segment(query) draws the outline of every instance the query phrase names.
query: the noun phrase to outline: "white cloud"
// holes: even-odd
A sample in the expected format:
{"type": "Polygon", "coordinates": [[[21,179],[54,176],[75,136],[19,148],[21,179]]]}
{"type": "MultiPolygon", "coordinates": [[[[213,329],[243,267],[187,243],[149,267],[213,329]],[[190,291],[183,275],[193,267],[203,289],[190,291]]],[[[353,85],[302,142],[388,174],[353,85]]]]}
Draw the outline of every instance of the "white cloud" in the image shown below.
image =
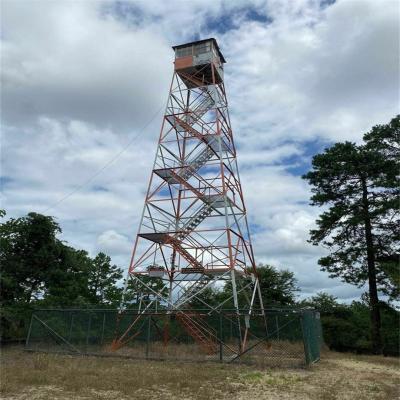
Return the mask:
{"type": "Polygon", "coordinates": [[[125,253],[131,250],[131,244],[129,240],[126,236],[120,234],[113,230],[107,230],[100,234],[97,239],[97,243],[99,250],[108,253],[125,253]]]}
{"type": "Polygon", "coordinates": [[[235,125],[246,134],[243,140],[262,141],[269,135],[269,142],[278,143],[285,139],[325,138],[331,140],[359,140],[363,132],[369,130],[372,125],[386,122],[398,112],[399,99],[398,52],[399,27],[397,2],[386,1],[384,7],[381,2],[367,1],[340,1],[322,10],[316,2],[293,2],[270,2],[267,9],[275,20],[268,26],[253,21],[242,24],[239,30],[223,34],[222,41],[229,63],[227,67],[227,84],[232,93],[241,93],[240,97],[233,97],[232,102],[235,125]]]}
{"type": "Polygon", "coordinates": [[[45,115],[51,118],[84,120],[101,126],[127,130],[138,128],[148,119],[155,105],[163,103],[168,89],[168,81],[172,69],[170,65],[171,50],[164,38],[146,29],[138,30],[129,29],[112,18],[107,18],[101,15],[101,3],[91,2],[22,2],[12,3],[7,1],[4,5],[3,22],[4,37],[3,44],[3,77],[2,84],[4,121],[14,124],[31,124],[38,115],[45,115]],[[159,68],[160,64],[167,67],[159,68]]]}
{"type": "MultiPolygon", "coordinates": [[[[398,24],[397,1],[342,1],[323,7],[316,1],[196,1],[184,2],[178,0],[168,2],[153,1],[117,2],[21,2],[2,1],[2,74],[2,174],[6,177],[2,190],[2,203],[11,217],[32,211],[42,212],[84,183],[125,148],[166,99],[172,68],[173,54],[169,46],[191,40],[196,33],[202,37],[216,36],[226,58],[226,84],[244,191],[257,259],[295,271],[305,297],[321,289],[347,300],[359,296],[361,290],[332,279],[318,270],[317,260],[324,251],[307,243],[308,233],[320,211],[308,206],[309,188],[292,169],[309,163],[308,155],[325,143],[340,140],[360,140],[361,134],[375,124],[387,122],[398,110],[398,24]],[[224,32],[217,32],[224,26],[231,27],[224,32]],[[250,9],[258,18],[249,18],[250,9]]],[[[74,246],[87,249],[92,255],[101,250],[110,254],[115,262],[124,267],[128,264],[154,155],[161,119],[160,114],[140,136],[108,167],[87,184],[48,212],[57,217],[63,229],[63,237],[74,246]]]]}

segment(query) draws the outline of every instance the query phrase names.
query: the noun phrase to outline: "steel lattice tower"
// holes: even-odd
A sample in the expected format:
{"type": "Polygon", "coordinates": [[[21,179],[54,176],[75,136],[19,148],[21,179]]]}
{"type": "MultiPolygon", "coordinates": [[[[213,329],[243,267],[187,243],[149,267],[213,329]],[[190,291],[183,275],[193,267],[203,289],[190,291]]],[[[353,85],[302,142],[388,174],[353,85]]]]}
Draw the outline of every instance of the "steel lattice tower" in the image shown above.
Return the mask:
{"type": "Polygon", "coordinates": [[[208,288],[230,285],[234,307],[238,311],[245,309],[251,314],[256,299],[260,302],[259,309],[263,310],[253,251],[250,238],[242,189],[240,181],[224,83],[224,58],[214,38],[173,46],[175,53],[174,71],[166,109],[159,138],[156,155],[138,231],[129,268],[128,276],[137,286],[153,294],[152,300],[143,303],[143,311],[150,311],[158,301],[171,312],[183,314],[193,300],[201,303],[204,308],[211,310],[220,310],[225,304],[211,306],[200,296],[208,288]],[[165,286],[161,291],[151,284],[151,278],[162,279],[165,286]],[[239,304],[239,298],[246,298],[245,304],[239,304]],[[247,292],[245,296],[237,295],[247,292]]]}

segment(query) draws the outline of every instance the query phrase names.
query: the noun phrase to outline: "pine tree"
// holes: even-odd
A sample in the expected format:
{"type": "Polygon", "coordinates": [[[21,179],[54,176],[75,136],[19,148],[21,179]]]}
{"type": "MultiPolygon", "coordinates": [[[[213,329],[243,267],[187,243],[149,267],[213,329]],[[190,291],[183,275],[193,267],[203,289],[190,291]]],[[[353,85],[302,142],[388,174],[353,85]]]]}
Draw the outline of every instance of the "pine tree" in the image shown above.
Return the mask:
{"type": "Polygon", "coordinates": [[[399,176],[399,149],[400,117],[396,116],[389,124],[375,127],[364,137],[364,144],[360,145],[350,142],[338,143],[313,157],[312,170],[302,177],[312,185],[311,205],[329,207],[321,213],[317,222],[317,228],[310,231],[310,241],[315,245],[323,245],[330,250],[330,255],[320,258],[319,263],[322,270],[329,272],[331,277],[340,277],[346,282],[362,286],[368,281],[371,312],[371,335],[374,352],[380,353],[382,349],[381,327],[378,293],[380,291],[393,297],[398,291],[379,258],[389,255],[393,257],[399,252],[398,232],[399,176]]]}
{"type": "Polygon", "coordinates": [[[115,265],[111,265],[111,258],[100,251],[92,261],[88,277],[88,288],[93,302],[97,304],[109,304],[116,305],[119,303],[121,296],[122,288],[117,285],[118,281],[122,279],[122,270],[115,265]]]}

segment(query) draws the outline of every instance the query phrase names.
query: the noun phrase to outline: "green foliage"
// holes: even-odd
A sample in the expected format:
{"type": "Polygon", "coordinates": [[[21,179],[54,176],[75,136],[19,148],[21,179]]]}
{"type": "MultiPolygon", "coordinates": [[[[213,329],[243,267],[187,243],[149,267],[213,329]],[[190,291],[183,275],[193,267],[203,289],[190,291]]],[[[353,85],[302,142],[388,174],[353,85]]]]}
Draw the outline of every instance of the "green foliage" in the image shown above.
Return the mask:
{"type": "Polygon", "coordinates": [[[228,300],[231,295],[231,291],[229,295],[228,290],[218,290],[214,288],[210,287],[204,290],[197,296],[190,301],[190,307],[199,309],[203,309],[207,307],[206,304],[210,305],[215,307],[224,301],[229,300],[224,304],[224,308],[233,308],[233,299],[228,300]]]}
{"type": "Polygon", "coordinates": [[[339,304],[336,297],[328,294],[324,292],[319,292],[308,300],[305,300],[300,303],[300,305],[305,306],[310,306],[318,310],[322,313],[329,313],[338,308],[339,304]]]}
{"type": "Polygon", "coordinates": [[[86,251],[74,249],[58,239],[57,235],[61,233],[61,229],[56,221],[52,217],[30,212],[26,217],[12,218],[0,224],[0,232],[1,294],[0,298],[1,308],[1,337],[11,336],[15,337],[22,336],[26,332],[30,311],[35,307],[61,307],[99,305],[117,305],[120,301],[122,289],[118,287],[117,282],[122,278],[122,271],[111,263],[111,259],[103,253],[99,253],[93,260],[86,251]]]}
{"type": "Polygon", "coordinates": [[[76,250],[71,247],[67,246],[63,243],[60,243],[60,256],[57,263],[54,263],[48,271],[48,281],[41,300],[37,305],[49,307],[52,306],[58,307],[79,306],[91,303],[90,295],[88,289],[88,275],[92,265],[92,261],[85,250],[76,250]]]}
{"type": "Polygon", "coordinates": [[[111,265],[111,258],[104,253],[100,252],[92,261],[90,271],[89,269],[88,284],[89,293],[93,303],[98,304],[118,304],[121,298],[123,288],[117,287],[116,283],[122,279],[122,270],[115,265],[111,265]]]}
{"type": "Polygon", "coordinates": [[[55,239],[56,234],[61,231],[58,225],[52,218],[31,212],[27,216],[16,219],[12,218],[0,224],[0,232],[1,294],[0,298],[1,310],[1,324],[2,336],[7,334],[17,337],[23,336],[21,332],[26,330],[28,315],[34,303],[44,295],[45,288],[50,279],[48,273],[58,261],[60,256],[60,245],[55,239]]]}
{"type": "Polygon", "coordinates": [[[398,258],[400,248],[398,230],[399,223],[400,181],[398,173],[400,168],[400,115],[386,125],[376,126],[364,136],[364,144],[360,145],[351,142],[337,143],[320,154],[314,155],[312,163],[313,169],[302,177],[312,185],[311,205],[325,208],[317,220],[317,228],[310,231],[310,241],[315,245],[322,245],[330,250],[330,254],[321,258],[319,262],[322,270],[328,272],[331,277],[339,277],[346,282],[360,286],[368,282],[369,286],[373,341],[376,351],[380,352],[380,323],[378,291],[388,295],[392,298],[398,298],[399,293],[398,276],[394,271],[394,264],[398,258]]]}
{"type": "MultiPolygon", "coordinates": [[[[328,345],[330,349],[338,351],[353,351],[361,353],[370,353],[373,349],[373,343],[370,330],[370,306],[368,303],[368,296],[363,296],[363,301],[355,301],[348,305],[338,303],[336,298],[326,293],[320,292],[315,296],[301,302],[300,305],[304,307],[310,306],[320,311],[323,331],[324,342],[328,345]]],[[[382,302],[380,304],[382,323],[383,353],[387,355],[399,355],[400,341],[398,334],[398,328],[400,321],[400,313],[395,309],[389,305],[382,302]]]]}
{"type": "Polygon", "coordinates": [[[398,299],[400,295],[400,275],[399,260],[397,256],[395,256],[390,258],[378,257],[377,262],[378,260],[380,268],[388,282],[391,288],[390,297],[393,299],[398,299]]]}
{"type": "Polygon", "coordinates": [[[168,297],[168,289],[164,282],[161,278],[151,278],[147,276],[141,276],[139,281],[128,278],[128,283],[125,294],[123,303],[124,307],[131,309],[135,308],[142,302],[147,305],[149,301],[155,300],[154,292],[161,293],[164,297],[168,297]]]}
{"type": "MultiPolygon", "coordinates": [[[[319,263],[324,271],[329,272],[331,277],[341,277],[344,281],[358,285],[363,285],[368,277],[366,232],[365,223],[366,216],[370,219],[374,241],[374,248],[377,258],[387,256],[398,252],[398,239],[395,235],[396,227],[398,223],[399,181],[396,177],[399,167],[399,163],[371,148],[372,144],[358,146],[353,143],[347,142],[336,144],[313,158],[313,170],[303,177],[313,186],[311,204],[317,206],[330,206],[327,210],[322,213],[317,221],[317,228],[310,232],[312,244],[322,244],[331,250],[331,254],[320,259],[319,263]],[[362,199],[364,188],[366,192],[366,199],[362,199]]],[[[388,279],[387,275],[378,264],[377,275],[379,287],[385,293],[394,295],[396,290],[388,279]]]]}
{"type": "Polygon", "coordinates": [[[60,258],[61,249],[55,237],[61,230],[56,222],[50,217],[30,212],[26,217],[16,219],[12,218],[0,225],[0,262],[2,267],[1,272],[1,304],[4,306],[20,302],[29,304],[43,295],[45,286],[49,281],[49,273],[60,258]]]}
{"type": "Polygon", "coordinates": [[[296,279],[293,272],[285,269],[283,270],[277,270],[274,266],[259,264],[257,270],[263,302],[264,306],[275,305],[285,306],[294,305],[295,303],[296,294],[299,290],[296,279]]]}
{"type": "MultiPolygon", "coordinates": [[[[95,306],[116,308],[120,303],[122,290],[120,283],[122,272],[118,267],[112,264],[110,257],[102,252],[92,259],[86,251],[74,249],[58,239],[61,230],[54,218],[30,212],[27,216],[8,220],[0,224],[0,261],[2,266],[1,279],[2,290],[0,300],[1,333],[3,338],[18,337],[22,338],[27,332],[31,311],[36,307],[84,307],[95,306]]],[[[311,306],[321,311],[325,342],[334,350],[370,351],[372,342],[369,330],[369,296],[365,296],[362,302],[355,302],[350,306],[339,304],[336,298],[325,293],[319,293],[312,298],[299,304],[301,306],[311,306]]],[[[287,306],[296,305],[297,282],[293,273],[287,270],[278,270],[272,266],[259,264],[258,271],[264,306],[287,306]]],[[[146,303],[154,299],[153,291],[162,292],[167,296],[168,290],[162,280],[145,277],[143,281],[149,288],[145,286],[138,287],[134,280],[129,282],[124,302],[125,306],[134,309],[142,301],[146,303]],[[139,295],[140,292],[145,293],[141,300],[139,295]]],[[[382,315],[383,351],[388,354],[397,354],[399,313],[387,304],[380,303],[382,315]]],[[[233,308],[231,285],[218,290],[205,289],[200,297],[209,304],[216,305],[227,299],[226,308],[233,308]]],[[[227,338],[234,334],[232,325],[227,324],[223,328],[227,338]]],[[[200,301],[196,300],[191,303],[192,307],[201,308],[205,305],[200,301]]],[[[96,330],[100,322],[92,320],[92,329],[96,330]]],[[[244,281],[238,280],[238,290],[244,285],[244,281]]],[[[242,292],[240,292],[241,301],[246,301],[242,292]]],[[[219,326],[219,319],[214,322],[219,326]]],[[[87,327],[86,320],[82,322],[87,327]]]]}
{"type": "MultiPolygon", "coordinates": [[[[296,291],[299,291],[296,280],[293,273],[288,270],[279,270],[274,267],[269,265],[259,264],[257,268],[258,277],[264,306],[289,306],[295,304],[296,291]]],[[[204,290],[199,297],[208,304],[213,305],[217,305],[225,301],[224,308],[234,309],[232,294],[232,284],[227,284],[221,290],[211,289],[204,290]]],[[[240,291],[249,283],[248,279],[237,277],[236,280],[239,304],[248,304],[248,299],[245,294],[246,290],[240,291]]],[[[191,306],[200,308],[204,307],[204,302],[195,299],[191,302],[191,306]]],[[[259,300],[257,295],[256,302],[259,300]]]]}

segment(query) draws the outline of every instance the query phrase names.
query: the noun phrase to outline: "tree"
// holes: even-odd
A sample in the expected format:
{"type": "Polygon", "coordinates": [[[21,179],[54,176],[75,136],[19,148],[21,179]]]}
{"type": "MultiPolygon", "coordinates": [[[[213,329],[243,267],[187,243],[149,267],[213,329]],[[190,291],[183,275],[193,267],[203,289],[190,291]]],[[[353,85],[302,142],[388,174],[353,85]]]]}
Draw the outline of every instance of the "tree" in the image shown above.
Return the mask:
{"type": "Polygon", "coordinates": [[[295,302],[296,294],[299,290],[296,279],[293,272],[285,269],[281,270],[277,270],[274,266],[259,264],[257,268],[258,275],[264,306],[278,304],[282,306],[286,306],[293,305],[295,302]]]}
{"type": "Polygon", "coordinates": [[[168,297],[168,289],[164,281],[160,278],[151,278],[148,276],[142,276],[138,279],[133,280],[130,276],[127,277],[128,281],[126,291],[124,294],[123,306],[129,308],[137,308],[141,302],[144,307],[151,301],[155,300],[157,297],[154,293],[160,293],[164,298],[168,297]],[[140,283],[143,282],[144,284],[140,283]]]}
{"type": "Polygon", "coordinates": [[[39,306],[54,306],[58,307],[81,306],[92,304],[93,301],[90,295],[90,291],[88,285],[88,278],[92,264],[92,260],[85,250],[77,250],[59,241],[59,257],[58,262],[54,263],[48,272],[46,282],[44,293],[40,302],[39,306]]]}
{"type": "Polygon", "coordinates": [[[309,299],[304,300],[299,303],[303,306],[311,306],[322,313],[329,313],[336,309],[340,305],[337,301],[337,297],[324,292],[319,292],[314,296],[309,299]]]}
{"type": "Polygon", "coordinates": [[[27,216],[16,219],[12,218],[0,225],[0,250],[1,276],[1,302],[3,306],[20,302],[28,304],[42,295],[50,272],[59,259],[60,249],[56,236],[61,230],[58,224],[50,217],[30,212],[27,216]]]}
{"type": "Polygon", "coordinates": [[[117,305],[121,299],[122,288],[118,287],[117,283],[122,277],[122,270],[115,265],[111,265],[111,258],[104,253],[100,252],[91,262],[88,277],[88,287],[90,296],[93,302],[97,304],[106,304],[117,305]]]}
{"type": "MultiPolygon", "coordinates": [[[[0,296],[1,324],[1,337],[10,336],[21,337],[27,326],[32,303],[43,296],[49,272],[59,258],[59,247],[55,235],[61,231],[58,225],[52,218],[31,212],[27,216],[19,218],[12,218],[0,224],[0,258],[1,270],[0,279],[1,291],[0,296]]],[[[6,215],[2,211],[1,216],[6,215]]]]}
{"type": "MultiPolygon", "coordinates": [[[[293,305],[295,302],[296,292],[299,290],[297,286],[297,281],[294,276],[294,273],[287,270],[278,270],[274,267],[269,265],[259,264],[257,267],[257,271],[264,308],[273,305],[286,306],[293,305]]],[[[245,286],[247,281],[242,278],[236,278],[237,283],[239,303],[246,304],[247,302],[244,291],[240,291],[241,288],[245,286]]],[[[232,297],[232,285],[225,285],[221,294],[216,291],[216,295],[218,298],[218,302],[224,301],[226,299],[232,297]]],[[[232,299],[226,303],[231,309],[233,306],[233,301],[232,299]]],[[[258,295],[255,301],[258,302],[258,295]]]]}
{"type": "MultiPolygon", "coordinates": [[[[35,213],[30,213],[24,217],[12,218],[0,224],[0,253],[1,273],[0,277],[1,289],[0,297],[1,309],[1,324],[2,336],[22,336],[33,306],[54,306],[58,307],[81,306],[91,304],[108,304],[112,305],[119,303],[122,289],[118,287],[117,282],[122,276],[121,272],[115,265],[111,265],[111,259],[103,253],[99,253],[93,260],[85,250],[77,250],[58,239],[57,235],[61,233],[61,229],[57,222],[51,217],[35,213]]],[[[6,214],[0,209],[0,218],[6,214]]]]}
{"type": "Polygon", "coordinates": [[[329,207],[318,217],[316,229],[310,231],[310,241],[315,245],[322,245],[330,249],[330,255],[320,258],[319,263],[322,270],[329,272],[331,277],[339,277],[346,282],[361,286],[368,282],[371,312],[371,333],[374,352],[380,353],[382,349],[381,326],[379,306],[378,291],[392,296],[396,296],[396,287],[384,267],[384,263],[379,260],[383,257],[399,254],[398,230],[399,178],[399,149],[400,117],[396,116],[389,124],[375,127],[364,136],[364,144],[360,145],[351,142],[337,143],[320,154],[314,155],[312,163],[313,169],[302,177],[312,185],[311,205],[329,207]]]}
{"type": "Polygon", "coordinates": [[[192,298],[189,302],[185,303],[184,308],[191,307],[195,309],[203,309],[207,308],[207,305],[216,306],[223,301],[227,297],[223,297],[223,292],[220,291],[213,287],[208,287],[205,289],[195,297],[192,298]]]}
{"type": "Polygon", "coordinates": [[[386,219],[380,227],[380,234],[376,237],[377,241],[376,245],[377,249],[375,262],[377,262],[387,278],[390,284],[390,290],[385,292],[393,299],[397,299],[400,295],[400,272],[399,263],[400,259],[399,244],[399,227],[398,223],[399,199],[399,179],[398,175],[399,171],[400,143],[400,117],[396,116],[389,124],[376,126],[368,133],[364,135],[365,146],[367,149],[376,153],[383,159],[387,160],[389,166],[393,166],[396,172],[391,174],[386,174],[382,176],[382,187],[393,189],[393,195],[387,197],[382,192],[383,202],[383,207],[392,210],[397,210],[392,219],[386,219]]]}
{"type": "MultiPolygon", "coordinates": [[[[368,294],[363,295],[361,301],[354,301],[349,305],[339,303],[335,297],[321,291],[309,299],[304,300],[299,304],[302,306],[311,306],[320,311],[323,330],[324,343],[330,348],[337,351],[354,351],[362,353],[370,352],[371,346],[371,336],[369,328],[370,324],[370,307],[368,294]]],[[[380,308],[382,321],[383,351],[384,355],[399,355],[399,338],[398,334],[399,316],[399,312],[388,304],[380,302],[380,308]]]]}

